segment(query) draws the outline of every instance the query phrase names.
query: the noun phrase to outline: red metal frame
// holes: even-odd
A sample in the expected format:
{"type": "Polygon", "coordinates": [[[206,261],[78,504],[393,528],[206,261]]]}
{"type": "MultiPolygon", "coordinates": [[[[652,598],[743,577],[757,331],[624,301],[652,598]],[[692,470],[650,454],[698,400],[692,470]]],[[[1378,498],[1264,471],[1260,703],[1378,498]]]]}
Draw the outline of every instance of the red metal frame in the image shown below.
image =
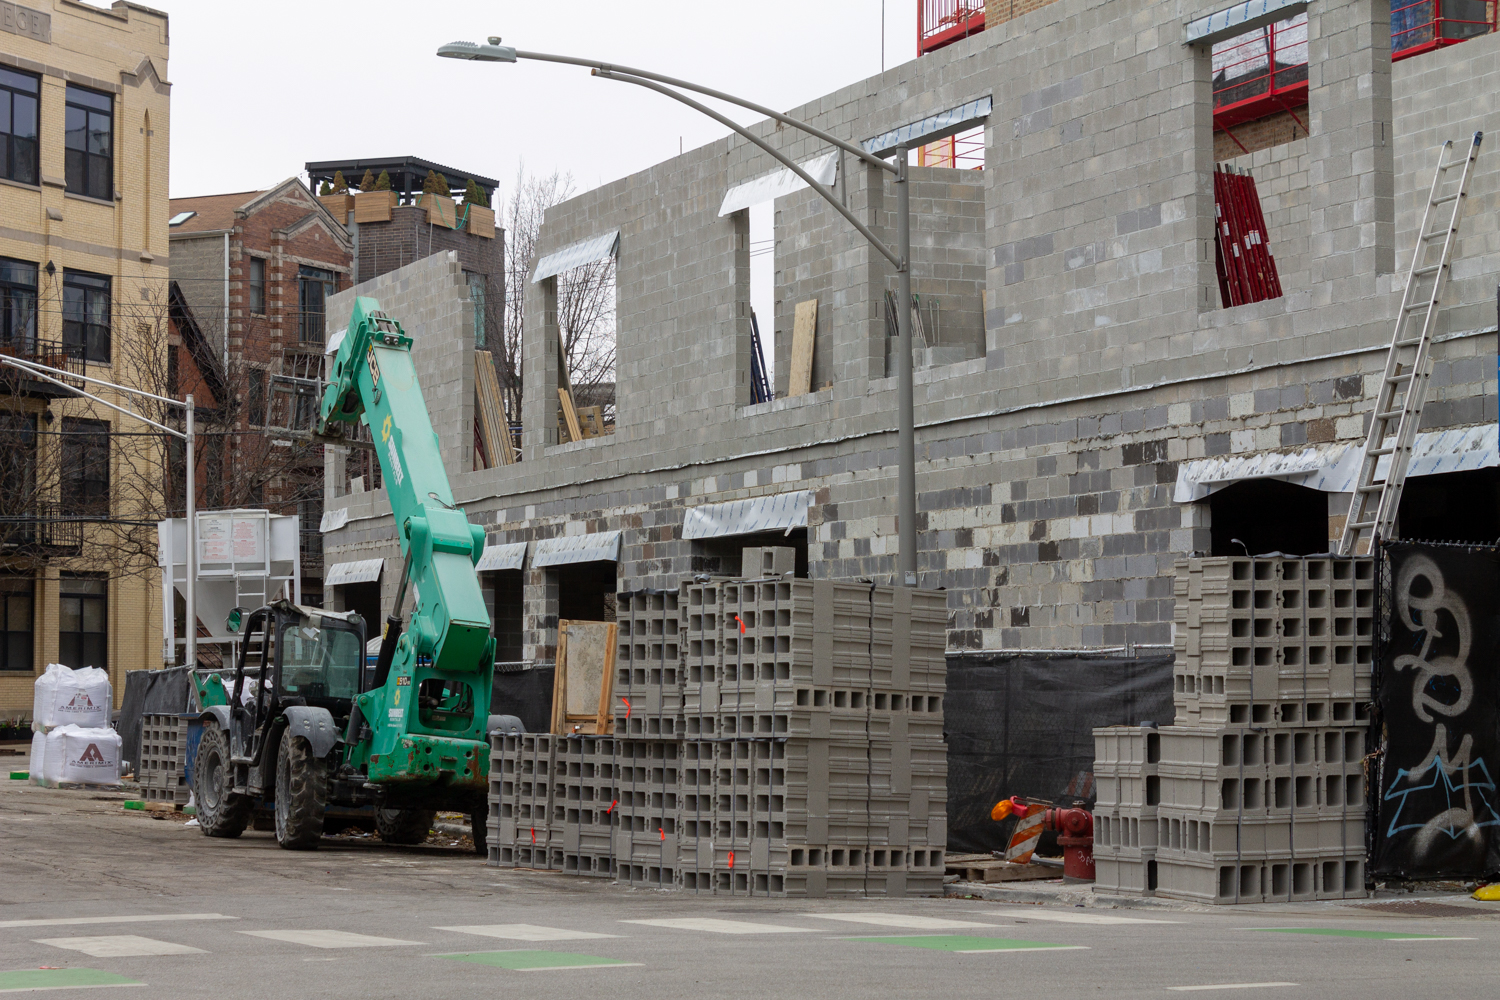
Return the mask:
{"type": "Polygon", "coordinates": [[[1267,228],[1253,179],[1249,174],[1216,169],[1214,174],[1216,227],[1215,232],[1216,262],[1223,308],[1280,297],[1283,293],[1275,263],[1267,245],[1267,228]]]}
{"type": "Polygon", "coordinates": [[[1307,65],[1307,15],[1303,14],[1215,45],[1212,52],[1214,83],[1214,125],[1223,131],[1238,124],[1306,105],[1308,100],[1307,65]]]}
{"type": "Polygon", "coordinates": [[[917,151],[917,166],[963,169],[984,169],[985,143],[984,127],[980,127],[919,147],[917,151]]]}
{"type": "Polygon", "coordinates": [[[985,22],[985,0],[917,0],[918,7],[917,51],[919,56],[930,52],[984,30],[985,22]]]}
{"type": "Polygon", "coordinates": [[[1497,26],[1497,0],[1392,0],[1392,60],[1396,61],[1495,31],[1497,26]]]}

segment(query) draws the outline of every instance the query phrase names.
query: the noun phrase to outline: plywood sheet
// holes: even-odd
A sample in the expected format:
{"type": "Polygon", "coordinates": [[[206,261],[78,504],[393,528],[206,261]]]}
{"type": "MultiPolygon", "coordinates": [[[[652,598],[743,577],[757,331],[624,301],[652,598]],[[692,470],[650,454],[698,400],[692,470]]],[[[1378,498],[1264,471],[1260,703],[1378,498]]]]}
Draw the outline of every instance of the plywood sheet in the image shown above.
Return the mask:
{"type": "Polygon", "coordinates": [[[795,308],[793,333],[787,395],[794,396],[808,393],[811,388],[812,365],[817,318],[817,299],[810,299],[797,304],[795,308]]]}

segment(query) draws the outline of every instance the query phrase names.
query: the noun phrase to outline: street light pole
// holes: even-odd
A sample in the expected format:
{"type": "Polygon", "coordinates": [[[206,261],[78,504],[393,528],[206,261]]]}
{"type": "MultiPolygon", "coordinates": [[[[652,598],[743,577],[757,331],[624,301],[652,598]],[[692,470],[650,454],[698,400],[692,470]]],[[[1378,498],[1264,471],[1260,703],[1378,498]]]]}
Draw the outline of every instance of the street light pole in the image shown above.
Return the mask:
{"type": "Polygon", "coordinates": [[[486,44],[455,42],[439,47],[438,56],[473,61],[514,63],[519,59],[559,63],[589,68],[596,76],[642,86],[674,99],[715,120],[755,144],[805,182],[850,223],[896,269],[898,277],[897,356],[898,562],[897,585],[912,587],[917,585],[914,417],[912,370],[912,312],[910,230],[910,201],[906,145],[896,147],[894,164],[861,147],[799,120],[750,101],[697,84],[635,68],[569,56],[516,50],[492,36],[486,44]],[[754,111],[782,124],[794,127],[895,176],[897,199],[897,246],[891,249],[852,214],[835,194],[809,176],[798,164],[743,127],[673,89],[689,90],[754,111]]]}
{"type": "Polygon", "coordinates": [[[195,513],[195,408],[193,395],[188,393],[185,397],[185,448],[186,482],[185,505],[187,538],[185,604],[185,628],[186,648],[185,657],[190,671],[197,668],[197,622],[196,613],[197,529],[195,513]]]}

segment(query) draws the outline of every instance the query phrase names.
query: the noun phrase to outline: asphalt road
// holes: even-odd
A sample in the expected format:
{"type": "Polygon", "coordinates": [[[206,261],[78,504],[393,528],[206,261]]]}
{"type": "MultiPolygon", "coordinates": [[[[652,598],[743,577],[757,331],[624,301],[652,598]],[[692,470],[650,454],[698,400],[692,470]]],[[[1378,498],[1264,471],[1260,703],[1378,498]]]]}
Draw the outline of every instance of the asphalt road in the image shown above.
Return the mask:
{"type": "Polygon", "coordinates": [[[269,833],[248,833],[239,840],[210,840],[177,820],[123,812],[120,795],[39,789],[0,778],[0,991],[46,987],[66,997],[86,987],[135,985],[160,998],[473,998],[521,992],[528,998],[772,998],[1172,996],[1187,988],[1239,986],[1232,995],[1301,998],[1406,998],[1491,993],[1500,979],[1500,909],[1450,896],[1435,915],[1381,912],[1345,904],[1219,909],[1148,909],[1031,905],[968,899],[858,900],[737,899],[635,890],[566,875],[500,871],[459,850],[328,841],[317,853],[282,852],[269,833]]]}

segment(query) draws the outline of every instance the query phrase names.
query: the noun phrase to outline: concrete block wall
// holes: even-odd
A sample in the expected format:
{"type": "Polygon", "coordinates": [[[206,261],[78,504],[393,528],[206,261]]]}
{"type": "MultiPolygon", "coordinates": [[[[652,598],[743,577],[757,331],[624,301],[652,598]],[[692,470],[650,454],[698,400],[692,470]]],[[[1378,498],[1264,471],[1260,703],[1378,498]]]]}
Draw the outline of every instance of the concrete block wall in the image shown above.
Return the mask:
{"type": "MultiPolygon", "coordinates": [[[[1185,460],[1361,441],[1399,294],[1399,281],[1378,267],[1383,189],[1378,178],[1379,107],[1360,96],[1374,35],[1340,5],[1321,42],[1328,52],[1314,102],[1345,101],[1338,148],[1306,139],[1253,154],[1288,295],[1233,309],[1218,309],[1210,226],[1213,150],[1206,64],[1182,45],[1181,21],[1213,5],[1062,0],[792,111],[857,140],[988,93],[994,98],[984,183],[988,350],[984,359],[916,373],[920,584],[948,589],[950,648],[1048,648],[1170,642],[1175,561],[1209,546],[1208,508],[1171,500],[1178,465],[1185,460]]],[[[740,227],[715,215],[724,189],[774,166],[748,143],[728,138],[582,195],[548,212],[542,253],[620,227],[620,425],[611,437],[555,446],[555,329],[527,330],[526,461],[476,474],[451,464],[456,493],[497,543],[582,531],[622,530],[619,588],[673,587],[702,567],[703,549],[680,536],[685,507],[807,488],[815,493],[808,531],[812,576],[889,578],[895,567],[895,388],[872,350],[886,270],[847,226],[835,227],[826,252],[799,247],[789,269],[827,259],[835,382],[827,391],[745,407],[740,227]]],[[[1423,425],[1457,426],[1495,419],[1493,304],[1500,159],[1480,159],[1423,425]]],[[[1409,248],[1437,134],[1465,136],[1492,114],[1487,91],[1456,82],[1494,78],[1500,36],[1488,36],[1398,64],[1391,74],[1395,245],[1409,248]]],[[[330,554],[394,538],[374,499],[350,498],[351,525],[330,537],[330,554]]],[[[528,656],[550,656],[554,614],[545,577],[528,578],[528,656]]],[[[889,185],[852,176],[849,203],[873,224],[888,220],[889,185]]],[[[764,124],[761,133],[799,159],[818,154],[820,146],[764,124]]],[[[525,288],[533,317],[548,307],[546,282],[525,288]]],[[[1329,537],[1338,537],[1343,498],[1329,495],[1329,537]]]]}

